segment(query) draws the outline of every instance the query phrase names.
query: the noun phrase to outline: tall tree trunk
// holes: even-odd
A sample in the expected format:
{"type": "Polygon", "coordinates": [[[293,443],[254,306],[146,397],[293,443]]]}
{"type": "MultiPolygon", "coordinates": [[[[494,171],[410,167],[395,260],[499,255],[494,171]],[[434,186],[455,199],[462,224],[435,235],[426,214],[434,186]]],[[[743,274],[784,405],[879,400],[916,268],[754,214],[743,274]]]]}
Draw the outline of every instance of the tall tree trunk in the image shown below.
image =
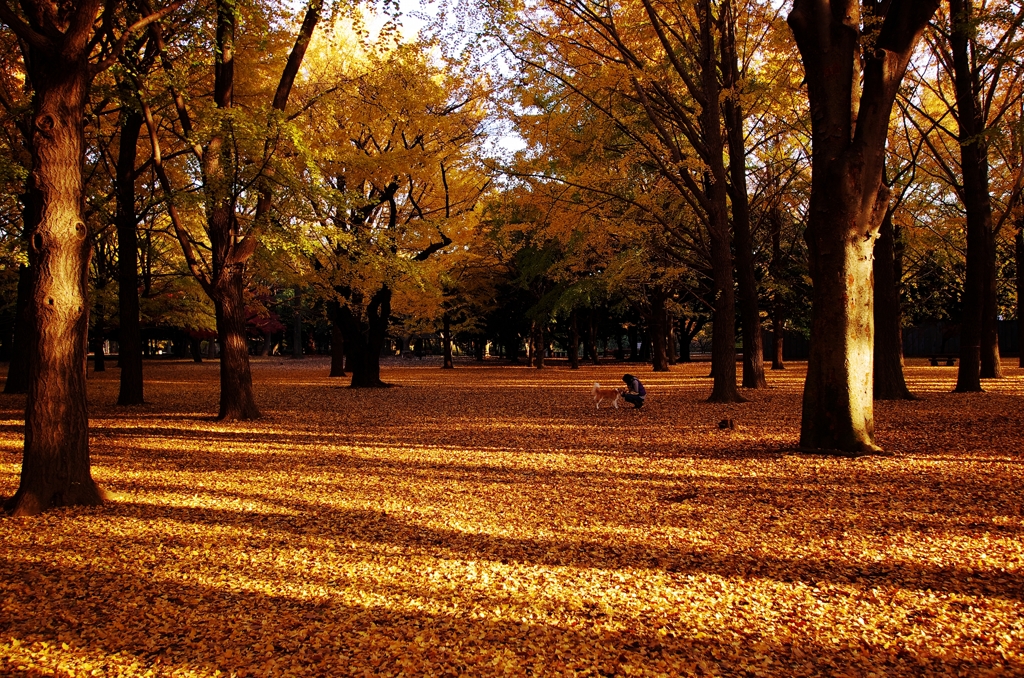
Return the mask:
{"type": "Polygon", "coordinates": [[[483,362],[485,358],[486,344],[486,337],[481,336],[474,339],[474,358],[476,362],[483,362]]]}
{"type": "MultiPolygon", "coordinates": [[[[17,289],[17,296],[15,314],[16,321],[11,359],[4,389],[4,393],[10,394],[19,393],[27,393],[29,380],[29,363],[32,337],[31,333],[32,325],[30,313],[30,302],[32,295],[32,272],[28,266],[20,265],[17,289]]],[[[29,220],[26,215],[26,228],[29,220]]]]}
{"type": "Polygon", "coordinates": [[[574,309],[570,315],[569,347],[567,352],[570,369],[575,370],[579,369],[580,365],[579,347],[580,343],[580,336],[578,328],[578,312],[574,309]]]}
{"type": "Polygon", "coordinates": [[[666,338],[668,334],[665,327],[667,294],[666,290],[660,286],[655,286],[650,291],[651,315],[650,332],[652,339],[652,363],[654,372],[669,372],[668,350],[666,344],[666,338]]]}
{"type": "Polygon", "coordinates": [[[127,108],[121,120],[120,136],[115,181],[115,191],[117,204],[115,220],[118,240],[119,321],[118,342],[118,363],[120,367],[118,406],[135,405],[144,403],[144,390],[140,319],[137,216],[135,209],[135,169],[138,143],[144,116],[127,108]]]}
{"type": "Polygon", "coordinates": [[[802,57],[808,89],[812,126],[812,181],[807,230],[810,275],[813,282],[811,344],[804,394],[800,443],[803,448],[827,454],[855,455],[881,451],[874,441],[873,402],[873,311],[872,260],[874,244],[888,201],[888,191],[882,182],[886,139],[893,102],[916,43],[938,5],[938,0],[896,0],[882,4],[859,4],[834,0],[795,0],[788,19],[802,57]],[[862,50],[860,31],[861,12],[884,11],[884,16],[864,16],[864,22],[878,27],[869,50],[862,50]]]}
{"type": "Polygon", "coordinates": [[[442,342],[443,362],[442,369],[454,369],[454,364],[452,354],[451,324],[449,315],[446,312],[443,316],[442,342]]]}
{"type": "Polygon", "coordinates": [[[345,361],[345,353],[344,334],[337,319],[332,318],[331,329],[331,367],[329,377],[341,377],[346,376],[344,361],[345,361]]]}
{"type": "Polygon", "coordinates": [[[972,22],[972,0],[950,0],[950,48],[952,52],[962,173],[962,195],[966,214],[967,234],[966,272],[962,306],[963,310],[958,378],[955,390],[959,392],[981,392],[982,360],[982,344],[987,304],[989,242],[992,234],[991,211],[988,187],[988,144],[982,133],[985,127],[978,99],[979,89],[978,74],[971,64],[970,47],[976,29],[972,22]]]}
{"type": "MultiPolygon", "coordinates": [[[[88,315],[87,287],[90,238],[83,219],[84,193],[82,170],[85,146],[84,123],[89,86],[89,40],[78,26],[76,36],[52,27],[45,47],[29,47],[25,60],[34,90],[33,104],[32,163],[28,189],[37,193],[42,214],[28,237],[32,286],[28,316],[31,332],[23,462],[19,490],[4,506],[16,515],[32,515],[53,506],[102,503],[103,494],[91,477],[88,437],[85,361],[88,315]]],[[[75,7],[75,21],[96,16],[100,3],[92,0],[75,7]]]]}
{"type": "Polygon", "coordinates": [[[874,285],[874,319],[875,327],[873,395],[876,400],[915,400],[905,383],[901,325],[902,317],[899,288],[902,277],[902,259],[896,256],[896,237],[891,210],[887,209],[881,225],[879,236],[875,244],[873,265],[874,285]]]}
{"type": "Polygon", "coordinates": [[[216,288],[214,299],[220,356],[220,407],[218,419],[227,421],[256,419],[260,417],[253,390],[245,325],[246,321],[241,270],[228,276],[224,284],[216,288]]]}
{"type": "Polygon", "coordinates": [[[721,45],[724,86],[728,92],[722,103],[727,133],[732,214],[742,333],[742,386],[746,388],[767,388],[764,366],[759,296],[755,272],[746,175],[746,156],[743,109],[740,103],[740,76],[735,34],[736,17],[731,0],[724,0],[720,8],[722,33],[721,45]]]}
{"type": "MultiPolygon", "coordinates": [[[[735,324],[735,300],[733,266],[729,226],[727,176],[724,161],[726,143],[723,137],[721,116],[718,105],[706,105],[701,108],[700,123],[707,150],[708,171],[705,175],[707,202],[707,224],[710,246],[712,274],[713,321],[711,370],[713,385],[708,402],[744,402],[738,391],[736,381],[735,324]]],[[[704,100],[708,102],[720,102],[722,92],[717,69],[717,51],[715,47],[713,28],[715,21],[709,0],[698,0],[697,7],[701,38],[700,53],[701,86],[704,100]]]]}
{"type": "Polygon", "coordinates": [[[537,369],[543,369],[545,366],[545,330],[543,322],[538,320],[533,323],[531,335],[531,350],[533,366],[537,369]]]}

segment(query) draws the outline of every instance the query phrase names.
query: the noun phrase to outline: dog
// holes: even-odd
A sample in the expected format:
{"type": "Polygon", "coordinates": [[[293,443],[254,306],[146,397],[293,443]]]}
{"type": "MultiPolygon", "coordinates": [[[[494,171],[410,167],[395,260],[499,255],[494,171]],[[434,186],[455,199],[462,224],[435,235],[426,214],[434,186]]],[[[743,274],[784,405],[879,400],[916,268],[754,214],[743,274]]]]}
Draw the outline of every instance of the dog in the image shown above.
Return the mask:
{"type": "Polygon", "coordinates": [[[599,409],[602,402],[608,401],[618,410],[622,393],[619,389],[611,387],[603,387],[596,381],[593,386],[592,393],[596,404],[596,408],[599,409]]]}

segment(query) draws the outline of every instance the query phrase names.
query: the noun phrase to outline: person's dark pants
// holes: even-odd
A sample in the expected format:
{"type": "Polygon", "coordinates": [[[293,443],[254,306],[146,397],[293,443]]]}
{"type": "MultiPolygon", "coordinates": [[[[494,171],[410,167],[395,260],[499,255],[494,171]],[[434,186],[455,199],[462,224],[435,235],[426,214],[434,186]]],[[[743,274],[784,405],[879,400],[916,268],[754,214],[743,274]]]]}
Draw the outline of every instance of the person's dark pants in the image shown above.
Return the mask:
{"type": "Polygon", "coordinates": [[[640,396],[633,394],[627,393],[622,395],[622,398],[627,402],[633,404],[637,408],[642,407],[644,402],[644,398],[640,396]]]}

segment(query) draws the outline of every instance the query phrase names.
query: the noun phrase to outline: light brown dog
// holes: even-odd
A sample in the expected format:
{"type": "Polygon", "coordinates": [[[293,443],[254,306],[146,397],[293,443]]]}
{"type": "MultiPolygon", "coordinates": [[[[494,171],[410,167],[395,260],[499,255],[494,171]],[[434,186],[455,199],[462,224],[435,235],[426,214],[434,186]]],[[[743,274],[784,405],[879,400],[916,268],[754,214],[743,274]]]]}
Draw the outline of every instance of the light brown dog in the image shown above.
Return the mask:
{"type": "Polygon", "coordinates": [[[593,396],[598,410],[601,403],[607,401],[618,410],[622,393],[619,389],[611,387],[602,387],[599,383],[595,382],[592,390],[593,396]]]}

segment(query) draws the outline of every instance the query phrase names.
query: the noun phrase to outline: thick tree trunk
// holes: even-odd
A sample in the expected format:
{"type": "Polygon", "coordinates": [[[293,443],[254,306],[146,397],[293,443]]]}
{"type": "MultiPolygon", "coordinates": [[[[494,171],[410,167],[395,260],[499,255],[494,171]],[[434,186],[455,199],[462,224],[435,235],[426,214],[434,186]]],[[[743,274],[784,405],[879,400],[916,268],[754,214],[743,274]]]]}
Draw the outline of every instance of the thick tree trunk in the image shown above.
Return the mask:
{"type": "Polygon", "coordinates": [[[452,354],[452,348],[451,325],[449,316],[446,312],[443,316],[442,343],[443,355],[443,362],[442,369],[454,369],[454,364],[452,354]]]}
{"type": "Polygon", "coordinates": [[[244,306],[241,270],[236,270],[226,275],[224,284],[215,289],[214,303],[216,312],[218,339],[220,346],[220,407],[218,419],[227,421],[256,419],[260,417],[253,390],[245,326],[246,319],[244,306]]]}
{"type": "Polygon", "coordinates": [[[666,344],[666,340],[668,333],[665,328],[667,293],[662,287],[658,286],[652,288],[650,295],[651,313],[650,331],[652,338],[652,363],[654,372],[669,372],[668,350],[666,344]]]}
{"type": "Polygon", "coordinates": [[[577,310],[573,310],[570,315],[569,345],[567,349],[568,358],[570,369],[575,370],[579,369],[580,365],[579,349],[580,341],[578,326],[577,310]]]}
{"type": "Polygon", "coordinates": [[[329,377],[342,377],[346,376],[345,367],[345,353],[344,334],[339,324],[339,320],[334,319],[331,325],[331,367],[329,377]]]}
{"type": "Polygon", "coordinates": [[[486,338],[482,336],[476,338],[473,340],[474,352],[474,358],[476,362],[483,362],[485,358],[486,344],[486,338]]]}
{"type": "Polygon", "coordinates": [[[118,344],[118,363],[120,367],[118,406],[135,405],[144,403],[144,390],[140,319],[137,216],[135,209],[135,182],[134,178],[137,150],[143,119],[140,113],[126,109],[121,125],[115,183],[115,190],[117,203],[115,219],[118,241],[119,319],[118,344]]]}
{"type": "MultiPolygon", "coordinates": [[[[882,213],[873,218],[860,212],[858,200],[853,206],[833,200],[819,207],[821,213],[812,215],[807,237],[809,246],[813,286],[811,343],[807,377],[804,390],[801,447],[857,454],[880,451],[874,443],[872,396],[873,373],[872,366],[874,331],[873,318],[872,253],[874,237],[882,213]],[[851,233],[834,225],[849,224],[862,227],[851,233]],[[862,230],[868,233],[866,237],[858,234],[862,230]]],[[[843,190],[839,187],[833,187],[836,194],[843,190]]],[[[840,173],[837,183],[844,181],[840,173]]]]}
{"type": "Polygon", "coordinates": [[[811,347],[804,393],[800,444],[804,449],[831,454],[854,455],[881,451],[874,442],[872,383],[874,334],[872,270],[873,245],[888,202],[888,189],[882,184],[885,146],[893,103],[914,47],[938,4],[938,0],[894,0],[890,3],[863,5],[863,12],[884,11],[884,15],[861,17],[846,4],[817,0],[795,0],[789,20],[804,64],[812,121],[812,182],[806,239],[808,244],[810,276],[813,282],[811,347]],[[869,50],[862,50],[859,22],[875,20],[878,28],[869,50]]]}
{"type": "Polygon", "coordinates": [[[10,394],[19,393],[27,393],[29,380],[29,366],[31,343],[31,329],[30,302],[32,295],[32,272],[28,266],[20,265],[19,270],[15,316],[16,320],[11,359],[4,389],[4,393],[10,394]]]}
{"type": "Polygon", "coordinates": [[[896,236],[890,210],[886,210],[881,226],[879,236],[875,244],[873,269],[874,281],[874,319],[875,327],[873,395],[876,400],[915,400],[905,383],[901,325],[902,317],[899,289],[902,276],[902,261],[896,254],[896,236]]]}
{"type": "Polygon", "coordinates": [[[380,356],[386,336],[390,318],[392,293],[389,287],[384,286],[373,295],[366,309],[366,322],[356,316],[348,306],[341,307],[339,315],[344,336],[345,348],[348,359],[347,366],[352,375],[351,388],[378,388],[387,386],[380,378],[380,356]]]}
{"type": "MultiPolygon", "coordinates": [[[[91,477],[88,438],[85,361],[88,315],[87,285],[90,242],[83,217],[83,175],[85,105],[88,97],[88,54],[83,42],[77,50],[70,47],[71,55],[54,48],[46,51],[32,48],[26,61],[35,91],[33,102],[32,168],[29,187],[39,195],[41,215],[28,237],[32,281],[29,314],[31,334],[23,462],[19,489],[5,507],[16,515],[34,515],[52,506],[101,503],[104,496],[91,477]]],[[[49,36],[60,47],[62,35],[49,36]]]]}

